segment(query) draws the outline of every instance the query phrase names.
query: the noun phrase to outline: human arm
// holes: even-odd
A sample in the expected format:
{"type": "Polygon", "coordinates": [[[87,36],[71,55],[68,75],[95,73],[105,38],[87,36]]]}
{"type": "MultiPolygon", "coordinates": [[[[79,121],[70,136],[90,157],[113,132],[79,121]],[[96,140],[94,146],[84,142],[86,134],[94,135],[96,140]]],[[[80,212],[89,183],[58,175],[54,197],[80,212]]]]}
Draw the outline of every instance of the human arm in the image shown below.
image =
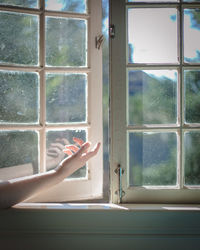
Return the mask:
{"type": "Polygon", "coordinates": [[[0,184],[0,208],[7,208],[25,200],[26,199],[43,191],[59,183],[69,176],[74,172],[83,166],[84,166],[87,161],[91,158],[96,155],[100,147],[100,143],[97,144],[93,150],[89,151],[90,143],[86,142],[80,146],[80,150],[76,145],[70,145],[66,147],[66,153],[70,154],[70,156],[62,161],[55,169],[48,172],[30,176],[24,177],[2,182],[0,184]]]}

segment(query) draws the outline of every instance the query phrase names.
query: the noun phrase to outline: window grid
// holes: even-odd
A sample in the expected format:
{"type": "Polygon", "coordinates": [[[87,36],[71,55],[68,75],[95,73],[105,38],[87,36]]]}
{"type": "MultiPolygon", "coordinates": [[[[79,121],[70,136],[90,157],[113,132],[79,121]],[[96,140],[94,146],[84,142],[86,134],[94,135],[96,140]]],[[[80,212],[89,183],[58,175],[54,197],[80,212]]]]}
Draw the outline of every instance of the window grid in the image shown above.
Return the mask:
{"type": "MultiPolygon", "coordinates": [[[[177,70],[178,74],[178,83],[177,90],[178,88],[177,99],[177,115],[178,117],[177,124],[148,125],[138,126],[128,124],[128,119],[127,120],[127,124],[126,128],[127,132],[127,136],[130,132],[154,132],[152,131],[161,132],[176,132],[177,136],[177,186],[148,186],[148,188],[157,189],[177,189],[175,188],[182,189],[185,187],[193,189],[200,189],[200,185],[192,185],[192,186],[184,184],[184,142],[183,138],[186,131],[200,131],[200,123],[192,124],[185,124],[184,119],[184,70],[191,69],[200,69],[200,63],[188,63],[184,62],[183,28],[184,23],[183,18],[184,17],[183,13],[185,8],[200,8],[200,3],[183,3],[182,1],[179,3],[146,3],[130,2],[126,3],[126,17],[128,17],[128,9],[132,7],[133,8],[177,8],[177,19],[178,23],[177,24],[178,28],[177,32],[178,40],[178,51],[179,63],[175,64],[165,64],[157,63],[159,64],[131,63],[126,62],[126,67],[127,73],[130,69],[134,70],[138,69],[142,70],[146,70],[148,69],[152,70],[165,69],[173,69],[177,70]]],[[[128,60],[128,48],[126,48],[126,60],[128,60]]],[[[127,96],[128,97],[128,73],[127,76],[127,96]]],[[[127,186],[131,189],[129,185],[129,178],[126,180],[128,181],[127,186]]],[[[128,118],[128,108],[126,113],[128,118]]],[[[126,106],[128,107],[128,98],[126,106]]],[[[141,187],[132,187],[136,189],[141,187]]],[[[127,159],[129,158],[127,151],[127,159]]],[[[127,167],[129,164],[127,161],[127,167]]],[[[129,172],[129,166],[127,171],[129,172]]],[[[127,147],[129,145],[127,142],[127,147]]],[[[128,34],[125,36],[128,37],[128,34]]],[[[126,175],[129,176],[129,173],[126,175]]],[[[128,142],[128,136],[127,137],[128,142]]]]}
{"type": "MultiPolygon", "coordinates": [[[[90,127],[89,118],[89,112],[87,112],[87,122],[78,123],[56,124],[46,124],[46,84],[45,73],[86,73],[88,77],[88,86],[90,77],[89,77],[91,70],[89,66],[90,65],[89,44],[89,22],[87,22],[87,28],[86,32],[87,36],[86,41],[87,52],[86,65],[88,66],[80,67],[63,67],[45,66],[45,50],[46,52],[45,43],[45,17],[62,17],[76,19],[89,20],[90,16],[89,14],[85,14],[66,12],[45,10],[45,1],[41,0],[39,2],[39,9],[19,7],[17,6],[13,7],[11,6],[0,6],[0,11],[7,11],[15,13],[32,14],[39,16],[39,53],[39,66],[20,65],[5,63],[0,65],[0,70],[6,70],[28,72],[35,72],[39,74],[39,81],[40,85],[39,94],[39,124],[0,124],[0,130],[15,131],[13,130],[23,131],[27,131],[34,130],[39,133],[39,172],[45,172],[46,160],[46,133],[48,130],[77,129],[86,129],[86,133],[90,127]]],[[[88,105],[88,99],[87,104],[88,105]]]]}

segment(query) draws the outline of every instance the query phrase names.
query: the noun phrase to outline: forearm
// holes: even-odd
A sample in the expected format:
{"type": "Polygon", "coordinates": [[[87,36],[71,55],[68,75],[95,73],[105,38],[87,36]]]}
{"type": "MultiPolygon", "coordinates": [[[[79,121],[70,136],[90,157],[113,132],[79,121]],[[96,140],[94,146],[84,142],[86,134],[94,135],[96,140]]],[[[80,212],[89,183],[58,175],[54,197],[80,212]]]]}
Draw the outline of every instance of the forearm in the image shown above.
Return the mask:
{"type": "Polygon", "coordinates": [[[28,198],[41,192],[57,184],[65,178],[61,176],[58,171],[53,170],[46,173],[36,175],[28,176],[11,180],[6,182],[0,183],[0,208],[7,208],[12,206],[27,199],[28,198]]]}

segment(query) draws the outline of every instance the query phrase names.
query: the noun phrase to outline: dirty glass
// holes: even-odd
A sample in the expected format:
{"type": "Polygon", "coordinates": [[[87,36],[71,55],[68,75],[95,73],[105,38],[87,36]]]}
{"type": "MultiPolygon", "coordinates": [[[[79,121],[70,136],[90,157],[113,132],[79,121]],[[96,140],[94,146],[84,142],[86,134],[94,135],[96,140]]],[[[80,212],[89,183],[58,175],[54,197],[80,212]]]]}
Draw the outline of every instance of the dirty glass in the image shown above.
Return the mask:
{"type": "Polygon", "coordinates": [[[23,0],[1,0],[0,5],[16,6],[21,7],[36,8],[38,8],[38,0],[25,0],[27,1],[23,0]]]}
{"type": "Polygon", "coordinates": [[[184,61],[188,63],[200,63],[200,9],[185,9],[184,12],[184,61]]]}
{"type": "Polygon", "coordinates": [[[5,180],[38,173],[38,133],[33,131],[1,131],[0,134],[0,179],[5,180]]]}
{"type": "Polygon", "coordinates": [[[174,8],[128,8],[128,42],[127,46],[128,50],[128,57],[127,59],[129,63],[175,63],[178,61],[177,50],[177,10],[174,8]]]}
{"type": "Polygon", "coordinates": [[[0,11],[0,32],[1,36],[0,45],[0,64],[10,64],[31,65],[38,65],[38,27],[39,17],[35,15],[24,14],[9,12],[4,12],[0,11]]]}
{"type": "Polygon", "coordinates": [[[184,97],[185,103],[184,109],[185,117],[185,122],[188,123],[200,123],[200,111],[199,113],[200,107],[200,70],[185,70],[184,73],[184,87],[185,99],[184,97]]]}
{"type": "MultiPolygon", "coordinates": [[[[64,152],[63,154],[64,145],[69,144],[74,144],[73,137],[76,137],[81,139],[86,142],[87,134],[86,130],[61,130],[55,131],[49,130],[46,135],[47,139],[46,146],[46,153],[47,151],[46,160],[46,166],[47,170],[50,170],[55,168],[64,158],[68,157],[64,152]]],[[[69,177],[67,178],[82,178],[86,177],[87,173],[87,167],[85,166],[75,172],[69,177]]]]}
{"type": "Polygon", "coordinates": [[[200,185],[200,153],[199,155],[200,149],[200,132],[198,131],[186,131],[184,135],[184,147],[185,151],[184,158],[184,163],[185,169],[184,167],[185,175],[185,184],[188,185],[200,185]]]}
{"type": "Polygon", "coordinates": [[[47,123],[61,123],[82,122],[86,122],[87,118],[87,78],[86,74],[46,74],[46,119],[47,123]]]}
{"type": "Polygon", "coordinates": [[[0,123],[39,123],[39,92],[38,73],[24,73],[15,71],[0,71],[0,97],[1,95],[0,102],[0,123]]]}
{"type": "Polygon", "coordinates": [[[74,12],[77,13],[84,13],[86,12],[87,2],[86,0],[72,0],[68,1],[64,0],[45,0],[45,7],[47,10],[58,11],[74,12]]]}
{"type": "Polygon", "coordinates": [[[150,185],[155,186],[176,185],[177,179],[177,172],[176,168],[177,164],[177,138],[176,133],[171,132],[167,133],[147,132],[130,132],[128,137],[129,143],[129,181],[131,186],[141,186],[150,185]]]}
{"type": "Polygon", "coordinates": [[[128,73],[128,123],[131,125],[154,124],[171,124],[177,122],[177,71],[173,70],[129,70],[128,73]]]}
{"type": "Polygon", "coordinates": [[[86,20],[66,18],[59,18],[47,17],[46,20],[46,64],[49,66],[87,66],[87,38],[86,40],[87,32],[87,22],[86,20]]]}

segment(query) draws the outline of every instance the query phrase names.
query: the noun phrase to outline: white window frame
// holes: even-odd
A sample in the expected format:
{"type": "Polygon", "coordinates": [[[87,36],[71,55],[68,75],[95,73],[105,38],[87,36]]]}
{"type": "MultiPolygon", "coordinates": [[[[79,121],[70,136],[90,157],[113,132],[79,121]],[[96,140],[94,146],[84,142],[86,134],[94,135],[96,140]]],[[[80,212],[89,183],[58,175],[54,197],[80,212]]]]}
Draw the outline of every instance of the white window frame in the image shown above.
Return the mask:
{"type": "Polygon", "coordinates": [[[47,11],[44,7],[45,1],[39,0],[40,8],[38,9],[23,8],[6,6],[0,6],[0,11],[7,11],[34,14],[39,16],[40,37],[39,42],[39,66],[37,67],[27,66],[5,65],[0,65],[0,70],[7,70],[27,72],[38,72],[40,77],[40,120],[39,125],[23,125],[18,124],[14,125],[0,125],[0,130],[14,131],[25,131],[34,130],[39,132],[40,152],[39,156],[40,165],[39,172],[45,172],[46,140],[46,131],[51,130],[82,129],[87,129],[87,139],[91,142],[93,147],[97,142],[101,142],[101,148],[97,155],[87,163],[88,173],[86,178],[74,179],[66,179],[61,183],[45,192],[27,200],[29,202],[61,202],[79,200],[102,198],[103,194],[103,143],[102,108],[102,50],[96,48],[95,40],[101,33],[101,23],[102,19],[101,6],[101,0],[88,0],[88,10],[86,14],[82,14],[66,12],[52,11],[47,11]],[[88,118],[86,123],[74,124],[61,124],[50,125],[45,123],[45,102],[45,72],[60,73],[86,73],[88,77],[87,97],[88,96],[88,118]],[[87,53],[88,53],[87,61],[88,67],[45,67],[45,16],[67,17],[84,19],[88,21],[87,53]]]}
{"type": "Polygon", "coordinates": [[[178,17],[178,37],[183,37],[183,9],[198,6],[200,9],[200,4],[182,3],[155,3],[129,2],[125,0],[111,0],[110,8],[111,18],[110,22],[115,28],[115,35],[111,42],[111,86],[110,90],[111,96],[111,120],[110,124],[111,136],[111,154],[110,158],[111,162],[111,201],[115,203],[200,203],[200,186],[188,186],[184,185],[184,161],[183,143],[182,139],[185,130],[190,131],[196,130],[200,131],[200,124],[191,124],[193,125],[184,124],[183,118],[184,106],[183,69],[200,68],[200,64],[190,64],[184,63],[183,56],[183,39],[178,39],[178,53],[180,57],[180,63],[164,65],[165,64],[135,64],[127,63],[127,51],[126,47],[127,41],[126,27],[127,23],[126,16],[128,6],[129,7],[139,8],[144,7],[176,7],[179,12],[178,17]],[[178,112],[178,125],[140,126],[128,126],[127,122],[127,69],[177,69],[179,73],[178,86],[177,106],[178,112]],[[129,185],[128,166],[128,131],[133,132],[139,131],[144,132],[153,131],[160,132],[176,132],[178,136],[177,147],[177,166],[178,170],[177,174],[178,184],[175,186],[150,186],[132,187],[129,185]],[[121,168],[120,172],[118,167],[121,168]]]}

